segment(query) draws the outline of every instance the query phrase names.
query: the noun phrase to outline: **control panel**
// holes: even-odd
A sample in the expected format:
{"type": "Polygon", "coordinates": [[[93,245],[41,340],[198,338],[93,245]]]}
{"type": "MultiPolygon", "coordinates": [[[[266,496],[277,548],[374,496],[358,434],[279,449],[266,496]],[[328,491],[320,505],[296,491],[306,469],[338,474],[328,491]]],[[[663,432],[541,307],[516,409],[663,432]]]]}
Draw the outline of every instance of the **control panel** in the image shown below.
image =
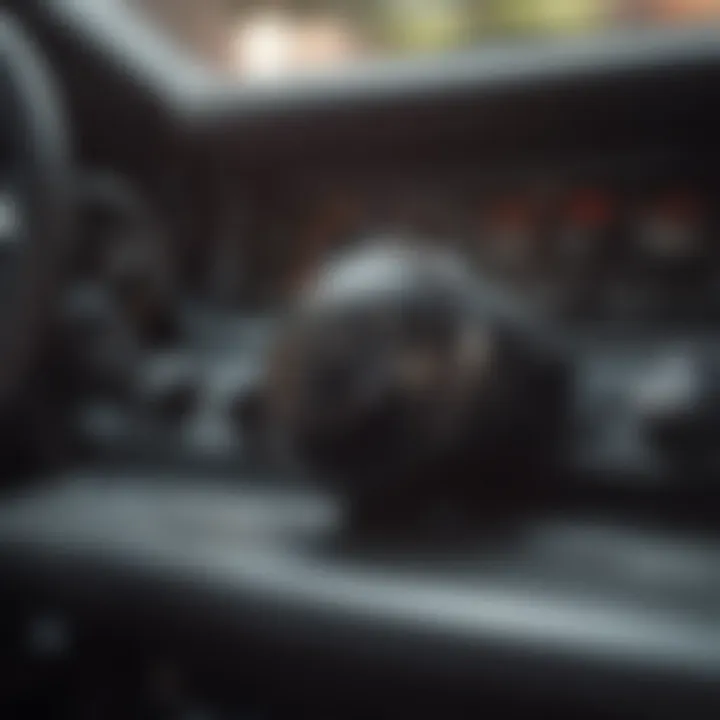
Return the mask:
{"type": "Polygon", "coordinates": [[[244,223],[219,229],[223,242],[207,242],[206,281],[191,291],[179,281],[171,237],[164,238],[150,216],[117,191],[111,200],[96,191],[96,204],[116,207],[124,197],[123,222],[105,218],[106,253],[79,264],[70,314],[85,375],[98,381],[76,404],[74,420],[92,457],[162,465],[309,478],[346,493],[373,486],[414,488],[416,493],[435,492],[438,478],[459,475],[481,495],[492,485],[532,486],[558,483],[712,487],[720,465],[714,434],[720,405],[719,344],[713,324],[720,315],[720,252],[716,178],[691,160],[662,158],[638,164],[592,163],[564,170],[481,173],[465,170],[430,175],[355,174],[305,180],[289,178],[271,194],[243,198],[244,223]],[[83,293],[111,289],[112,302],[82,304],[83,293]]]}
{"type": "Polygon", "coordinates": [[[378,171],[376,176],[358,174],[327,179],[297,178],[266,202],[259,196],[256,220],[246,238],[244,298],[260,306],[285,301],[331,255],[370,236],[410,236],[420,243],[443,244],[461,254],[469,265],[503,283],[553,316],[572,321],[621,323],[670,322],[690,323],[711,321],[720,314],[720,252],[717,205],[720,184],[711,171],[683,158],[663,158],[584,164],[565,169],[554,167],[516,171],[430,171],[404,176],[378,171]]]}

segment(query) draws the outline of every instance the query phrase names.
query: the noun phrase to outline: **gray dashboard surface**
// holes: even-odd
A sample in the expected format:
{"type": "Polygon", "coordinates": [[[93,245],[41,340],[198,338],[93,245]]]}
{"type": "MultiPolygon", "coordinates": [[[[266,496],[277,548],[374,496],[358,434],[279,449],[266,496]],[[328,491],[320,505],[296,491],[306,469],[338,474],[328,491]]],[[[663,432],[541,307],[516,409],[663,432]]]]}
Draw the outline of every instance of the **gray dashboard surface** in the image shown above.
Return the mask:
{"type": "Polygon", "coordinates": [[[595,519],[544,518],[446,543],[352,543],[345,538],[340,510],[332,500],[302,486],[163,477],[140,478],[87,473],[6,498],[0,509],[0,559],[5,577],[29,580],[48,597],[90,603],[111,615],[136,602],[180,612],[186,624],[215,624],[225,638],[249,636],[325,652],[357,655],[373,662],[400,662],[469,678],[508,681],[542,677],[541,692],[595,692],[606,702],[638,696],[638,688],[651,683],[660,715],[684,702],[709,702],[717,709],[720,674],[720,544],[714,537],[695,537],[595,519]]]}

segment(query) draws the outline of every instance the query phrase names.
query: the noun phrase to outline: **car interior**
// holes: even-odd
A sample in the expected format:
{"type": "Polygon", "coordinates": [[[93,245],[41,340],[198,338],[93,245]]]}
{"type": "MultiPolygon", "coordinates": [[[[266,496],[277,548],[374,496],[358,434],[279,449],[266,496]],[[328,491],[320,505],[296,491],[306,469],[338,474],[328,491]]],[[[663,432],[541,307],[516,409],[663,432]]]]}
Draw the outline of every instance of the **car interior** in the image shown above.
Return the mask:
{"type": "MultiPolygon", "coordinates": [[[[305,54],[289,55],[278,23],[236,33],[233,61],[221,60],[204,24],[216,3],[144,3],[127,0],[5,0],[0,12],[0,495],[0,717],[229,719],[429,717],[716,718],[720,716],[720,330],[720,45],[720,10],[714,2],[616,3],[628,7],[705,8],[690,21],[639,22],[630,13],[598,30],[508,33],[422,51],[370,52],[328,22],[306,29],[305,54]],[[205,55],[160,16],[178,18],[192,6],[183,28],[202,36],[205,55]]],[[[397,35],[431,36],[420,9],[460,3],[417,2],[396,23],[397,35]]],[[[610,2],[465,2],[474,9],[522,7],[609,8],[610,2]]],[[[353,3],[364,10],[403,3],[353,3]]]]}

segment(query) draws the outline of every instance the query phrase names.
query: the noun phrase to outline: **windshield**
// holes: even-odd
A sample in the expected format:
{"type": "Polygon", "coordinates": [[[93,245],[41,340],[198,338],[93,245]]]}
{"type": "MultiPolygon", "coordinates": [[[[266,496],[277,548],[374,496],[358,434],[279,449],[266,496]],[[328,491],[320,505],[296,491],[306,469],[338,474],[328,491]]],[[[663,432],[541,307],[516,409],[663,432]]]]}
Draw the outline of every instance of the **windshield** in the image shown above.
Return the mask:
{"type": "Polygon", "coordinates": [[[184,47],[220,71],[242,79],[282,77],[317,71],[334,71],[348,64],[370,59],[442,52],[479,46],[483,44],[597,32],[614,28],[703,23],[720,19],[720,0],[268,0],[262,2],[247,0],[127,0],[135,5],[184,47]]]}

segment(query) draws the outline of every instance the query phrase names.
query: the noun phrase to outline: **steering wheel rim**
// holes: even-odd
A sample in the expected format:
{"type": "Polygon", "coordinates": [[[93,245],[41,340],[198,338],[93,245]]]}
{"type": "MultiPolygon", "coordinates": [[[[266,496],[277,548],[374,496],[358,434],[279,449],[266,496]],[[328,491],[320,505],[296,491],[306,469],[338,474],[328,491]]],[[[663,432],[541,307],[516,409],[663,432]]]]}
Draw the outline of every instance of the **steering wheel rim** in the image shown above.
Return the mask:
{"type": "Polygon", "coordinates": [[[0,14],[0,91],[6,94],[4,105],[12,123],[7,139],[11,157],[9,163],[14,169],[11,180],[13,196],[19,207],[13,246],[17,254],[12,261],[16,264],[11,290],[5,288],[7,296],[3,300],[5,316],[0,323],[0,412],[6,411],[26,388],[38,361],[62,273],[63,258],[70,234],[72,215],[72,177],[69,145],[64,113],[58,90],[43,56],[19,22],[6,11],[0,14]]]}

